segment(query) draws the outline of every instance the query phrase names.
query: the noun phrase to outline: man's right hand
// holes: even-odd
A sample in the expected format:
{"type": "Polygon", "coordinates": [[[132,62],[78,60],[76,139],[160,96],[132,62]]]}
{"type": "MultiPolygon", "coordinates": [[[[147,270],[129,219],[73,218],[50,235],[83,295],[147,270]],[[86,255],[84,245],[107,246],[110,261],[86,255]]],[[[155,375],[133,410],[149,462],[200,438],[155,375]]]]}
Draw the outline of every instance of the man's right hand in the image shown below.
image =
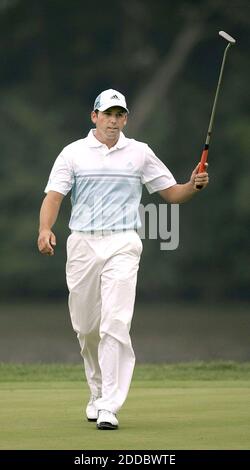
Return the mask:
{"type": "Polygon", "coordinates": [[[44,229],[40,231],[37,244],[38,244],[38,248],[40,252],[41,253],[46,255],[53,256],[54,254],[54,248],[56,245],[56,238],[54,234],[51,230],[47,229],[44,229]]]}

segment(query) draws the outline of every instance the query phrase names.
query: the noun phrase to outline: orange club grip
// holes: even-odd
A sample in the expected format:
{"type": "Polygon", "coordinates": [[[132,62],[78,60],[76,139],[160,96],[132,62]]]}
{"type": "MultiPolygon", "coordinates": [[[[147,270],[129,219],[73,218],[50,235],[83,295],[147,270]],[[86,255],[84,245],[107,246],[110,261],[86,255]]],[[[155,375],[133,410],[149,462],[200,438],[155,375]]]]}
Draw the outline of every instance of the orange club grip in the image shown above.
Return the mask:
{"type": "Polygon", "coordinates": [[[208,148],[204,148],[204,150],[203,150],[200,162],[200,167],[199,165],[198,173],[201,173],[205,171],[206,169],[205,164],[207,160],[208,156],[208,150],[209,150],[208,148]]]}

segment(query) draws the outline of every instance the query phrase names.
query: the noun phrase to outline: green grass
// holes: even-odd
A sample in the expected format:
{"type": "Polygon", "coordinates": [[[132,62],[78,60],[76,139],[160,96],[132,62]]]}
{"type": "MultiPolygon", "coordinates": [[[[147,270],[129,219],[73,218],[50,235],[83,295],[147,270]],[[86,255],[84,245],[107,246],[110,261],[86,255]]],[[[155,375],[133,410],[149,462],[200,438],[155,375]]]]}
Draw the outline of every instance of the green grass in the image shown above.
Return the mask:
{"type": "Polygon", "coordinates": [[[119,414],[120,427],[119,431],[107,432],[96,430],[94,423],[88,423],[83,415],[89,392],[83,377],[82,367],[77,365],[50,365],[40,364],[28,365],[0,364],[0,449],[127,449],[250,449],[250,363],[214,362],[212,363],[195,363],[164,365],[151,365],[137,366],[127,401],[119,414]]]}

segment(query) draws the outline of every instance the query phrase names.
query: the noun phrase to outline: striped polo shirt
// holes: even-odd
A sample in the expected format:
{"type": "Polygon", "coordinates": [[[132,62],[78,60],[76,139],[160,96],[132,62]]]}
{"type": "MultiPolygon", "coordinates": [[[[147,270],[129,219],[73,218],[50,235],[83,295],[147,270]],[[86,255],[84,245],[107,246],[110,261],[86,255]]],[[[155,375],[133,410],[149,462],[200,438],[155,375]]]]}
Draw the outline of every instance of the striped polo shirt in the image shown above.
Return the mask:
{"type": "Polygon", "coordinates": [[[70,229],[79,231],[116,230],[125,230],[138,229],[141,225],[139,211],[143,183],[147,187],[149,194],[172,186],[177,183],[168,168],[156,156],[147,144],[132,139],[126,138],[122,132],[116,145],[110,149],[95,138],[92,128],[86,138],[75,141],[64,148],[57,158],[51,171],[45,192],[55,191],[65,195],[71,190],[72,210],[69,225],[70,229]]]}

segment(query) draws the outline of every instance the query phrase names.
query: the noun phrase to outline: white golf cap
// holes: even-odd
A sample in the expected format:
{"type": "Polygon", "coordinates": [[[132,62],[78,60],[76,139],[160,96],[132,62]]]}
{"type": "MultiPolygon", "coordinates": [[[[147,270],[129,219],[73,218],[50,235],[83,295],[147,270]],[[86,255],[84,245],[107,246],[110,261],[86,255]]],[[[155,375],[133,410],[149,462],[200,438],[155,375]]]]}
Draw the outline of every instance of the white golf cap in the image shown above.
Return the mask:
{"type": "Polygon", "coordinates": [[[100,93],[97,97],[94,104],[94,110],[104,111],[111,107],[118,106],[123,108],[128,112],[129,112],[127,107],[126,100],[123,94],[113,89],[109,89],[100,93]]]}

